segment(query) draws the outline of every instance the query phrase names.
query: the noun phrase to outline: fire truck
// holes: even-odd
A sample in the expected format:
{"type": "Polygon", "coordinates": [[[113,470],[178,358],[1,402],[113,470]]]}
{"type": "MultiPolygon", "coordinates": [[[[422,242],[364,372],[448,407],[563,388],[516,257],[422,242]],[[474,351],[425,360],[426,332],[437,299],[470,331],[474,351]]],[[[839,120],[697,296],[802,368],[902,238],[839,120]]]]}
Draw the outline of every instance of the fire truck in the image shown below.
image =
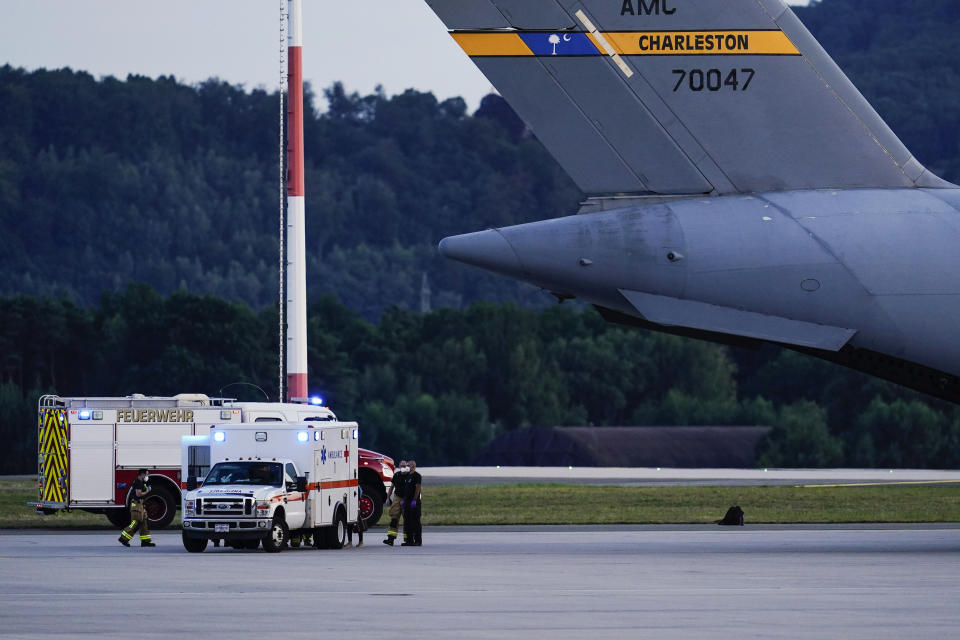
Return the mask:
{"type": "Polygon", "coordinates": [[[183,438],[183,473],[187,474],[187,491],[183,494],[182,535],[184,547],[190,552],[203,552],[210,540],[222,541],[234,548],[256,549],[261,543],[266,552],[279,552],[292,542],[297,546],[309,540],[315,548],[343,548],[348,527],[356,523],[359,516],[359,494],[357,448],[357,423],[328,422],[324,423],[225,424],[212,426],[209,436],[187,436],[183,438]],[[199,486],[192,465],[197,450],[205,451],[212,463],[199,486]]]}
{"type": "MultiPolygon", "coordinates": [[[[145,503],[152,527],[162,528],[172,521],[181,502],[181,490],[186,486],[181,471],[181,436],[208,436],[213,425],[245,423],[321,423],[338,421],[335,414],[327,407],[318,404],[298,403],[241,402],[234,399],[209,397],[203,394],[182,394],[168,397],[135,395],[124,397],[65,397],[46,395],[39,400],[38,430],[38,500],[30,504],[46,515],[64,509],[75,509],[104,514],[116,527],[129,523],[129,503],[138,468],[150,469],[153,490],[145,503]]],[[[358,480],[363,489],[359,514],[371,525],[381,517],[388,483],[392,480],[394,465],[392,458],[364,449],[358,449],[358,480]]],[[[206,471],[200,460],[197,469],[206,471]]]]}

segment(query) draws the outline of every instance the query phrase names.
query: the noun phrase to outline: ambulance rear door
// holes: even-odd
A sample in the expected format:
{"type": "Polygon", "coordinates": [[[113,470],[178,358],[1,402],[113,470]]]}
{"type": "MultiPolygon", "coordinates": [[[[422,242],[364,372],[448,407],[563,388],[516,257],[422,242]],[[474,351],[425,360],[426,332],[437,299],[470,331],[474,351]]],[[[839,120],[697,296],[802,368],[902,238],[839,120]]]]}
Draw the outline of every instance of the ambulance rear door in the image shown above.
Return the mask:
{"type": "Polygon", "coordinates": [[[201,483],[210,468],[210,435],[204,435],[181,436],[181,488],[185,488],[187,479],[192,476],[196,478],[201,483]]]}
{"type": "Polygon", "coordinates": [[[358,431],[355,423],[347,423],[347,428],[343,433],[344,437],[345,455],[344,465],[347,482],[347,523],[355,523],[359,515],[358,457],[359,458],[357,437],[358,431]]]}

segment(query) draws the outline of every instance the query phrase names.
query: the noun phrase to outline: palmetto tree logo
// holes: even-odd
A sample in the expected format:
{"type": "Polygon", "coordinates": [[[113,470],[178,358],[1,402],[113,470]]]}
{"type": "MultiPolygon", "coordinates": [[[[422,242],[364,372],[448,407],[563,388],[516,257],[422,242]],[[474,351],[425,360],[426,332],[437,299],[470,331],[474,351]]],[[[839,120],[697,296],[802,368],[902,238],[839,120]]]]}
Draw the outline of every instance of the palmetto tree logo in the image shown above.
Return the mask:
{"type": "Polygon", "coordinates": [[[557,55],[556,48],[560,41],[560,37],[556,34],[551,34],[548,39],[548,41],[553,47],[552,51],[552,55],[557,55]]]}

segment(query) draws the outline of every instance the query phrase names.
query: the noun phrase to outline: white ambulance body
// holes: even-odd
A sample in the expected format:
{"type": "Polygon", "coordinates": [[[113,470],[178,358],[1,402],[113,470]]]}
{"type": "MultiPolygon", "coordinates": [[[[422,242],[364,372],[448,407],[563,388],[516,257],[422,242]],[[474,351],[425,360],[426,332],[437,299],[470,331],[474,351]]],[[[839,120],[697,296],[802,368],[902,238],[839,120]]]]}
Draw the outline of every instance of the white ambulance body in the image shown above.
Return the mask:
{"type": "Polygon", "coordinates": [[[209,540],[221,540],[236,548],[256,548],[262,543],[265,551],[280,551],[291,542],[297,545],[310,540],[316,548],[340,548],[345,544],[347,527],[356,524],[359,514],[357,422],[327,422],[323,423],[298,423],[223,424],[214,426],[208,436],[187,436],[182,439],[183,459],[181,473],[188,477],[182,508],[183,544],[188,551],[199,552],[205,549],[209,540]],[[210,467],[198,487],[194,470],[197,452],[208,448],[210,467]]]}
{"type": "MultiPolygon", "coordinates": [[[[38,501],[29,503],[44,514],[63,509],[79,509],[104,514],[118,527],[129,523],[128,507],[131,488],[139,467],[150,469],[152,490],[146,504],[152,527],[162,528],[174,519],[186,477],[181,476],[181,437],[187,435],[207,435],[214,424],[280,422],[287,421],[325,423],[336,421],[336,417],[328,407],[294,403],[240,402],[223,398],[211,398],[203,394],[182,394],[170,397],[134,395],[123,397],[65,397],[47,395],[40,398],[38,416],[38,501]]],[[[368,483],[376,487],[376,476],[367,471],[368,483]]]]}

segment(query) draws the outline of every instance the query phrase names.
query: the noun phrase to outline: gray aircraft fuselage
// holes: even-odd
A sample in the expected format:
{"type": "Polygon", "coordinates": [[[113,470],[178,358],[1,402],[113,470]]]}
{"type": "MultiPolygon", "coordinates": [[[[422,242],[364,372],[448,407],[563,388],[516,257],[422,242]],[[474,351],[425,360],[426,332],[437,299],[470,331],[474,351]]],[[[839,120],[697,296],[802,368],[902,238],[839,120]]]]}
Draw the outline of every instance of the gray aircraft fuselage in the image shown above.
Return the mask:
{"type": "Polygon", "coordinates": [[[960,401],[960,341],[953,334],[960,314],[960,189],[906,189],[805,190],[711,197],[631,199],[631,206],[449,237],[439,244],[445,256],[544,288],[561,298],[573,297],[593,304],[609,319],[685,335],[726,341],[779,344],[850,366],[953,401],[960,401]]]}

